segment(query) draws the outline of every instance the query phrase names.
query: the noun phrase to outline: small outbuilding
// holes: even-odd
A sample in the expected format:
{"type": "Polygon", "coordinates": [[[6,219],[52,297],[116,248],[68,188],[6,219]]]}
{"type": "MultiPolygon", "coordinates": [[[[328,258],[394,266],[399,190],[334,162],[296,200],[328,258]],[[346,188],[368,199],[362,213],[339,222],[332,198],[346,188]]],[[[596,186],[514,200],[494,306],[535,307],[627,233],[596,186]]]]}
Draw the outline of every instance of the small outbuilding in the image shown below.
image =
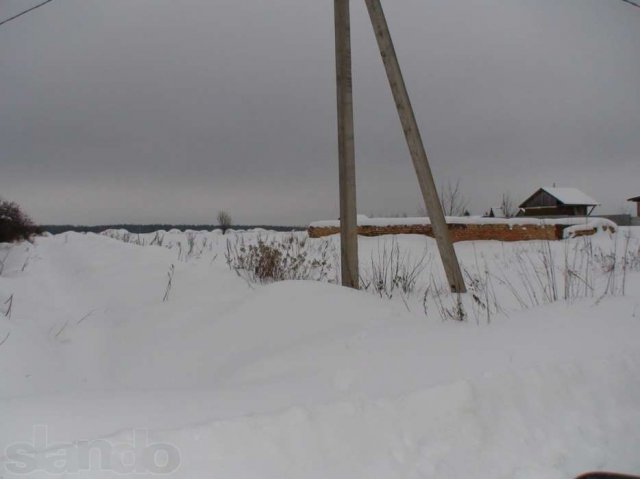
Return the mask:
{"type": "Polygon", "coordinates": [[[519,216],[539,217],[562,216],[589,216],[599,203],[595,200],[576,188],[542,187],[535,192],[519,206],[520,210],[519,216]]]}
{"type": "Polygon", "coordinates": [[[640,196],[636,196],[638,197],[629,198],[628,201],[633,202],[635,202],[637,207],[637,216],[640,217],[640,196]]]}

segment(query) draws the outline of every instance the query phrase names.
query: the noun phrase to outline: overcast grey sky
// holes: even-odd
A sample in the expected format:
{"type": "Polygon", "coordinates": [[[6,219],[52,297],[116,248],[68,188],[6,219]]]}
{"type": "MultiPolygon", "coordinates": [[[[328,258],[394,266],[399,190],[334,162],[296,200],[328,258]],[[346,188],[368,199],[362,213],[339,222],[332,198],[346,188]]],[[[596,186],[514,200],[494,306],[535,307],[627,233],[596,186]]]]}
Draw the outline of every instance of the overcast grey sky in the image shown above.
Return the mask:
{"type": "MultiPolygon", "coordinates": [[[[333,17],[332,0],[56,0],[0,28],[0,196],[19,202],[38,222],[91,224],[117,222],[212,223],[219,208],[227,209],[239,223],[304,224],[313,220],[338,217],[333,17]]],[[[505,190],[521,201],[539,185],[577,186],[603,203],[600,213],[619,213],[628,197],[640,195],[640,10],[616,0],[385,0],[384,5],[437,183],[459,180],[475,214],[497,204],[505,190]]],[[[352,0],[352,21],[357,170],[359,212],[367,214],[416,213],[421,205],[419,192],[363,1],[352,0]]],[[[0,0],[0,18],[5,18],[39,2],[29,0],[0,0]]]]}

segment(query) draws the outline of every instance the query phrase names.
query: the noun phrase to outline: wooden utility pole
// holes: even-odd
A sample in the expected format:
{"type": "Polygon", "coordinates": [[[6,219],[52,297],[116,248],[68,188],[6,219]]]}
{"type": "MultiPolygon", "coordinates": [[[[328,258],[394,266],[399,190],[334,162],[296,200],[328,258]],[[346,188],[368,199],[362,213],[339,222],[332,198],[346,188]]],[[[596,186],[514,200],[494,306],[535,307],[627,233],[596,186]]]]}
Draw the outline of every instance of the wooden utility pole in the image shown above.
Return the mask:
{"type": "Polygon", "coordinates": [[[341,253],[341,281],[343,286],[359,289],[358,254],[357,217],[355,171],[354,135],[352,93],[351,48],[350,35],[350,19],[349,0],[334,0],[336,66],[339,162],[340,227],[341,253]]]}
{"type": "Polygon", "coordinates": [[[445,218],[414,113],[398,61],[388,26],[380,0],[366,0],[366,4],[398,112],[430,221],[450,287],[453,292],[462,293],[466,292],[464,281],[448,229],[445,218]]]}

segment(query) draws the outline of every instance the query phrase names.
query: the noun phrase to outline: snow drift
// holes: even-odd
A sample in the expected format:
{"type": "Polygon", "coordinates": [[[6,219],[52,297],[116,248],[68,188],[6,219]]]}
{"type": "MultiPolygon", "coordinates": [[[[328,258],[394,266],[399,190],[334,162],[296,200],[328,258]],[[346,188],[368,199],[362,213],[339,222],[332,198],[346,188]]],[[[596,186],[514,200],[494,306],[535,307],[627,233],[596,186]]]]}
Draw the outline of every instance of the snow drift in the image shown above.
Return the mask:
{"type": "MultiPolygon", "coordinates": [[[[419,297],[388,300],[325,283],[292,281],[257,287],[248,285],[224,265],[225,234],[194,232],[190,233],[208,241],[197,256],[177,258],[185,233],[166,232],[165,246],[140,246],[97,235],[65,234],[37,239],[34,245],[0,246],[0,259],[7,257],[0,281],[0,303],[13,296],[12,314],[0,317],[0,377],[0,471],[7,476],[103,476],[141,474],[181,476],[500,476],[570,476],[592,468],[640,472],[640,385],[634,380],[640,373],[640,273],[629,271],[627,295],[561,301],[523,310],[513,305],[487,323],[444,321],[422,311],[419,297]],[[83,444],[103,440],[109,462],[83,458],[83,444]],[[144,454],[152,446],[165,446],[170,455],[158,463],[144,454]],[[174,272],[168,299],[163,301],[172,264],[174,272]],[[57,470],[50,462],[57,455],[57,470]]],[[[509,269],[500,253],[507,248],[496,242],[462,243],[455,247],[466,265],[482,260],[509,269]]],[[[404,248],[419,252],[433,240],[411,235],[399,240],[404,248]]],[[[381,240],[361,239],[363,259],[381,240]]],[[[605,246],[620,240],[603,233],[595,240],[605,246]]],[[[559,253],[568,249],[579,238],[556,243],[559,253]]],[[[436,261],[425,275],[442,275],[436,261]]],[[[512,249],[532,248],[528,243],[507,247],[512,249]]]]}

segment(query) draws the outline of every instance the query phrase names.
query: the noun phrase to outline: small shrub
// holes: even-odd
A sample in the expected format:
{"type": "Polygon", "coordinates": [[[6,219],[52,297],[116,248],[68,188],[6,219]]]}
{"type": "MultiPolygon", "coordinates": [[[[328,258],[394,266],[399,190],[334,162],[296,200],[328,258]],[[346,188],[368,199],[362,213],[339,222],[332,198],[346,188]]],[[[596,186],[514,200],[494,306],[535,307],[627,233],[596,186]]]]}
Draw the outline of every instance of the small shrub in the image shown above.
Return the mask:
{"type": "Polygon", "coordinates": [[[164,246],[164,233],[161,234],[158,230],[158,232],[156,232],[154,237],[149,244],[149,245],[153,245],[164,246]]]}
{"type": "Polygon", "coordinates": [[[24,213],[21,209],[15,202],[11,202],[0,200],[0,243],[6,242],[7,243],[25,240],[29,240],[35,235],[41,233],[41,229],[35,225],[28,215],[24,213]]]}
{"type": "Polygon", "coordinates": [[[290,235],[281,239],[266,239],[258,236],[256,243],[246,243],[242,236],[227,240],[227,248],[225,256],[227,265],[241,277],[251,283],[266,283],[285,280],[327,280],[331,265],[329,261],[329,244],[324,241],[314,248],[306,240],[294,235],[290,235]]]}
{"type": "Polygon", "coordinates": [[[413,293],[420,276],[430,263],[432,259],[426,249],[420,257],[413,259],[410,254],[401,251],[396,237],[394,235],[389,248],[385,242],[382,246],[378,245],[377,255],[372,252],[369,268],[362,269],[360,277],[361,288],[375,293],[382,297],[392,298],[398,290],[405,295],[413,293]]]}

